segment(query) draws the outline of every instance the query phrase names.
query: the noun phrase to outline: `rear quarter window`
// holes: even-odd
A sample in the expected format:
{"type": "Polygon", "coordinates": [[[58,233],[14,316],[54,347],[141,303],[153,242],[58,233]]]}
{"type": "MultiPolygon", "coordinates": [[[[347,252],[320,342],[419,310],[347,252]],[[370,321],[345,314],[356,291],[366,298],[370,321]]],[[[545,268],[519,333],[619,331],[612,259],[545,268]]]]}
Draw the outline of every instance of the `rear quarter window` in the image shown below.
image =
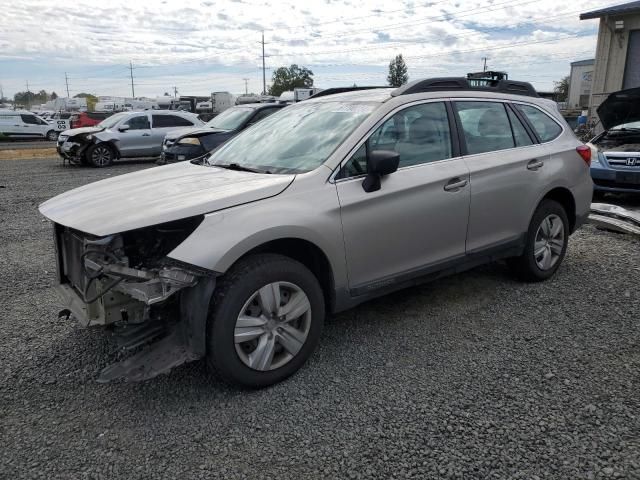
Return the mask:
{"type": "Polygon", "coordinates": [[[520,104],[515,104],[515,106],[527,119],[543,143],[550,141],[558,137],[562,131],[562,127],[548,115],[537,108],[532,106],[520,104]]]}

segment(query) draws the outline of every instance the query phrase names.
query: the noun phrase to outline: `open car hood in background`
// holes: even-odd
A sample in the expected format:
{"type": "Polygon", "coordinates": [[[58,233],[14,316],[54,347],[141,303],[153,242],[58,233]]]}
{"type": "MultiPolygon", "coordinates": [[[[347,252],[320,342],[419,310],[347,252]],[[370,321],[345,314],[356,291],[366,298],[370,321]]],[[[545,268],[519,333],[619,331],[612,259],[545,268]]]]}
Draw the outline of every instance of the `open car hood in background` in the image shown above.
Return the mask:
{"type": "Polygon", "coordinates": [[[622,124],[633,122],[640,121],[640,88],[631,88],[633,89],[622,90],[610,94],[608,98],[598,107],[597,112],[604,128],[608,130],[622,124]]]}

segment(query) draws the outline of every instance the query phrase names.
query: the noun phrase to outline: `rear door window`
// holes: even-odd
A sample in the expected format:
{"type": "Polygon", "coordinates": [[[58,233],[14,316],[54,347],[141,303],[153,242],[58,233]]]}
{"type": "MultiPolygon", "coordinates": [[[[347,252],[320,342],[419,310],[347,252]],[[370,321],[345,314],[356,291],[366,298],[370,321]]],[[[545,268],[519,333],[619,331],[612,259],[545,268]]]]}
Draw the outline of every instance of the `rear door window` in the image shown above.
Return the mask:
{"type": "Polygon", "coordinates": [[[193,123],[182,117],[175,115],[152,115],[153,121],[153,128],[179,127],[186,127],[193,126],[193,123]]]}
{"type": "Polygon", "coordinates": [[[460,101],[455,103],[456,109],[459,116],[464,137],[469,155],[514,148],[515,143],[511,128],[511,124],[504,104],[496,102],[460,101]]]}
{"type": "Polygon", "coordinates": [[[509,108],[507,108],[509,118],[513,132],[515,143],[517,147],[532,145],[534,143],[526,129],[515,113],[509,108]]]}
{"type": "Polygon", "coordinates": [[[525,116],[542,142],[548,142],[558,137],[562,131],[562,129],[560,125],[546,114],[536,107],[520,104],[515,104],[516,108],[525,116]]]}

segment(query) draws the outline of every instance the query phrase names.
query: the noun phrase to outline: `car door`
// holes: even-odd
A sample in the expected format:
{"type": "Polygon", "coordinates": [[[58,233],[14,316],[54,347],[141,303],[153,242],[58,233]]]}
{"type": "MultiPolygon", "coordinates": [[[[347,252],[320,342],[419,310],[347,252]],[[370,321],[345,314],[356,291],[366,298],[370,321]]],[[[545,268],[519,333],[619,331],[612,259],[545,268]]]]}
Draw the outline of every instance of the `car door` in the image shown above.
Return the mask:
{"type": "Polygon", "coordinates": [[[115,127],[117,133],[119,153],[124,157],[130,157],[151,156],[153,151],[151,137],[151,126],[149,120],[149,116],[146,112],[128,116],[115,127]]]}
{"type": "Polygon", "coordinates": [[[35,115],[31,114],[21,114],[20,117],[22,122],[21,136],[28,137],[43,137],[46,135],[48,123],[44,125],[35,115]]]}
{"type": "Polygon", "coordinates": [[[193,127],[194,123],[185,118],[178,115],[170,114],[152,114],[152,122],[151,143],[152,155],[160,155],[162,146],[165,136],[168,132],[177,128],[186,127],[193,127]]]}
{"type": "Polygon", "coordinates": [[[353,295],[359,295],[375,288],[393,284],[440,267],[448,261],[464,257],[470,196],[468,183],[469,175],[465,162],[459,155],[450,112],[445,102],[437,101],[402,108],[383,122],[344,164],[335,181],[340,204],[350,288],[353,295]],[[400,154],[399,170],[382,178],[380,190],[368,193],[363,190],[362,183],[367,167],[367,153],[375,150],[394,150],[400,154]]]}
{"type": "Polygon", "coordinates": [[[474,252],[521,242],[528,228],[531,213],[547,184],[547,180],[542,168],[548,156],[545,146],[538,144],[534,134],[523,122],[508,102],[476,100],[460,100],[453,103],[460,127],[462,147],[465,161],[470,173],[471,203],[466,248],[467,254],[474,252]]]}

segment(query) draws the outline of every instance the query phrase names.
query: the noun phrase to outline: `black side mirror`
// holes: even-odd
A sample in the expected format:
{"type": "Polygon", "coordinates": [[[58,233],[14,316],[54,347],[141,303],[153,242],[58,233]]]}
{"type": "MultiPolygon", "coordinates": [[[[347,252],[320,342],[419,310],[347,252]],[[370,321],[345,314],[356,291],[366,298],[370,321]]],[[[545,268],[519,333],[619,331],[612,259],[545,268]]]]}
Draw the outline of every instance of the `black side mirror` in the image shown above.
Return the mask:
{"type": "Polygon", "coordinates": [[[398,169],[400,157],[398,152],[386,150],[375,150],[370,152],[367,159],[368,165],[368,173],[362,183],[363,190],[368,193],[379,190],[381,187],[381,177],[393,173],[398,169]]]}

